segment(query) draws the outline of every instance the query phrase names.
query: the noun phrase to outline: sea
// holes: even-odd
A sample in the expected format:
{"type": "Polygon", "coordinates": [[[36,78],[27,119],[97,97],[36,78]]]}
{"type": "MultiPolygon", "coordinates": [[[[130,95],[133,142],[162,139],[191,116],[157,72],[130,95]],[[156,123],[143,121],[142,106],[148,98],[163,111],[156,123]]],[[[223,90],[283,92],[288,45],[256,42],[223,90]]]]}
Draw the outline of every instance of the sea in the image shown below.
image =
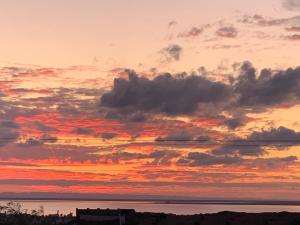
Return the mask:
{"type": "MultiPolygon", "coordinates": [[[[245,212],[251,213],[274,212],[281,212],[285,211],[290,212],[300,212],[300,205],[265,205],[251,204],[225,203],[227,204],[217,203],[169,203],[157,201],[94,201],[72,200],[14,200],[14,202],[18,202],[22,205],[22,209],[32,210],[38,209],[43,205],[45,215],[54,214],[63,214],[65,215],[71,213],[75,216],[76,208],[86,208],[119,209],[117,208],[126,209],[133,209],[139,212],[170,213],[180,215],[190,215],[202,213],[216,213],[224,211],[245,212]]],[[[10,200],[0,200],[0,206],[6,204],[10,200]]]]}

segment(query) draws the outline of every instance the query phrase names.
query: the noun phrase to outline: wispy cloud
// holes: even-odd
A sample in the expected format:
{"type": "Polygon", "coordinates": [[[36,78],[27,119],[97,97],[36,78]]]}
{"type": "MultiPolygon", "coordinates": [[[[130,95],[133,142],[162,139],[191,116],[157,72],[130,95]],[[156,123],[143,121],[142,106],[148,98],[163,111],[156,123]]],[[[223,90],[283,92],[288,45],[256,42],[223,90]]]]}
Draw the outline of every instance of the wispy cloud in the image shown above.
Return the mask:
{"type": "Polygon", "coordinates": [[[193,27],[189,30],[184,32],[179,33],[177,36],[179,38],[185,38],[196,37],[202,34],[204,30],[204,29],[200,27],[201,28],[197,27],[193,27]]]}
{"type": "Polygon", "coordinates": [[[233,26],[225,26],[227,27],[222,27],[217,30],[216,33],[217,36],[227,38],[236,38],[238,35],[238,30],[233,26]]]}
{"type": "Polygon", "coordinates": [[[181,58],[183,52],[183,48],[179,45],[175,44],[172,44],[160,50],[160,54],[163,56],[163,60],[169,62],[175,61],[179,61],[181,58]]]}
{"type": "Polygon", "coordinates": [[[283,5],[286,9],[291,10],[300,10],[300,1],[298,0],[283,0],[283,5]]]}

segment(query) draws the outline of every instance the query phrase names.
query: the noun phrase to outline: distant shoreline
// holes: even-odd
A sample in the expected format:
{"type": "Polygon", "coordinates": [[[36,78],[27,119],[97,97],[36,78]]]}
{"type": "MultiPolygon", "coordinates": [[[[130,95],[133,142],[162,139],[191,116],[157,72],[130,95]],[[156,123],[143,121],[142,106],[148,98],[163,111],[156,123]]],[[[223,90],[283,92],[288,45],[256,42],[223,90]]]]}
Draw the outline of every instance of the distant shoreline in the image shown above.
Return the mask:
{"type": "Polygon", "coordinates": [[[106,202],[129,202],[159,204],[179,204],[212,205],[268,205],[272,205],[277,206],[275,205],[294,206],[300,206],[300,201],[269,201],[265,200],[261,201],[257,200],[171,200],[149,199],[116,199],[94,198],[96,199],[84,198],[29,198],[23,197],[25,198],[19,197],[14,198],[4,197],[0,197],[0,201],[74,201],[95,202],[99,201],[106,202]]]}

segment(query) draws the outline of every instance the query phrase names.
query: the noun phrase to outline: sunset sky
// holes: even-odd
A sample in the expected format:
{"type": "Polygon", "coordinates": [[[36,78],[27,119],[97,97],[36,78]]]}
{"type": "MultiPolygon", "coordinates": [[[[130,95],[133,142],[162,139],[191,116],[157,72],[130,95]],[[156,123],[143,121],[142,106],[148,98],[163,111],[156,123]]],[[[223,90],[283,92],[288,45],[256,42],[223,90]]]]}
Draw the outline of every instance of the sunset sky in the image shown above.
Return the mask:
{"type": "Polygon", "coordinates": [[[211,198],[300,199],[300,0],[254,0],[250,1],[232,0],[75,0],[1,0],[0,6],[0,192],[43,192],[88,193],[134,195],[180,196],[194,198],[211,198]]]}

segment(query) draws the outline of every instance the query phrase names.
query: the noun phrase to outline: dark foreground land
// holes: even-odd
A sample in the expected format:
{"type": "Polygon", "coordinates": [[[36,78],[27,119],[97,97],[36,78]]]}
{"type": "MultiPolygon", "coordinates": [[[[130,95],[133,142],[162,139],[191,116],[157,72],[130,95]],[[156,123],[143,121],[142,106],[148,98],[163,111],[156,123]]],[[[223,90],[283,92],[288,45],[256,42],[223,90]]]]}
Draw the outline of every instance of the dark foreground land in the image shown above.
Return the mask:
{"type": "MultiPolygon", "coordinates": [[[[278,213],[246,213],[224,212],[213,214],[201,214],[185,216],[169,214],[155,213],[135,213],[126,218],[126,225],[300,225],[300,213],[290,213],[286,212],[278,213]]],[[[24,213],[19,214],[0,214],[0,225],[59,225],[72,225],[76,224],[76,219],[71,215],[66,216],[50,215],[49,216],[35,215],[24,213]]],[[[101,223],[89,223],[90,225],[97,224],[103,224],[101,223]]]]}
{"type": "Polygon", "coordinates": [[[289,213],[285,212],[279,213],[260,213],[258,214],[252,213],[221,212],[216,214],[202,214],[186,216],[173,215],[159,214],[145,213],[137,215],[138,221],[137,225],[155,225],[153,224],[162,225],[300,225],[300,213],[289,213]]]}

